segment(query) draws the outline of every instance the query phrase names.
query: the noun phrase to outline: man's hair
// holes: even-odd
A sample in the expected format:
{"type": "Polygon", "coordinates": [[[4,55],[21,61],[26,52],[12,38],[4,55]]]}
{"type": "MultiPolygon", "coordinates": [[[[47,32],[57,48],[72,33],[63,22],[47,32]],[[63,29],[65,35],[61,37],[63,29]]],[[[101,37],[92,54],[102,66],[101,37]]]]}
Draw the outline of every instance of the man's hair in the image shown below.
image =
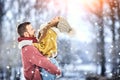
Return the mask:
{"type": "Polygon", "coordinates": [[[26,30],[26,26],[32,24],[29,22],[25,22],[20,24],[19,23],[17,30],[18,33],[20,37],[24,37],[24,32],[28,31],[26,30]]]}

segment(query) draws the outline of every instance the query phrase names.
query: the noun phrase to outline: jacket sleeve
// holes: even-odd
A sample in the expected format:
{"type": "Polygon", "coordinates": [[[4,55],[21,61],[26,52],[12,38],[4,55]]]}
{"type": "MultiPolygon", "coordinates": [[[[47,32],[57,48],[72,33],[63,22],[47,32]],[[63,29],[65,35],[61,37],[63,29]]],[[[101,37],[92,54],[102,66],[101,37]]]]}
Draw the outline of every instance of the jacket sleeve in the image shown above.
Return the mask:
{"type": "Polygon", "coordinates": [[[49,72],[53,74],[60,75],[60,70],[56,67],[58,66],[56,66],[50,62],[50,60],[46,57],[41,54],[38,50],[36,50],[38,49],[33,46],[28,46],[27,49],[27,53],[29,54],[29,58],[28,58],[32,64],[40,67],[43,68],[49,72]]]}

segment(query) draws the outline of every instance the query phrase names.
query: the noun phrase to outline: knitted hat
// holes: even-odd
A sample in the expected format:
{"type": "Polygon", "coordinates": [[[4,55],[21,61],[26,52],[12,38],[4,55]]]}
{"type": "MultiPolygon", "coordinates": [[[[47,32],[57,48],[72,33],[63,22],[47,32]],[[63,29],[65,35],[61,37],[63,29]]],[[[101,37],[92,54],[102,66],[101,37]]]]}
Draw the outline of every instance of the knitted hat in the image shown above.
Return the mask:
{"type": "Polygon", "coordinates": [[[60,17],[60,20],[57,26],[57,27],[60,31],[61,32],[65,32],[69,33],[72,29],[68,22],[67,23],[67,19],[66,21],[64,18],[60,17]]]}

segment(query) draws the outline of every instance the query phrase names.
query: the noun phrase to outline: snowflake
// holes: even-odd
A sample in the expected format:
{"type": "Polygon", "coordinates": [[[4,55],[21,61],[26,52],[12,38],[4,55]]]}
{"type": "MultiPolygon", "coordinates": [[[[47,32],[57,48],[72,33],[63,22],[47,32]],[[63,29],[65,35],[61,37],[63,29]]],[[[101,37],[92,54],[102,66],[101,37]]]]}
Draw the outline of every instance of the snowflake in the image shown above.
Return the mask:
{"type": "Polygon", "coordinates": [[[27,48],[25,48],[25,51],[27,51],[27,48]]]}
{"type": "Polygon", "coordinates": [[[6,66],[7,69],[11,68],[9,67],[11,66],[6,66]]]}
{"type": "Polygon", "coordinates": [[[34,71],[30,72],[33,73],[34,73],[34,71]]]}
{"type": "Polygon", "coordinates": [[[111,59],[108,59],[108,62],[111,62],[111,59]]]}
{"type": "Polygon", "coordinates": [[[29,61],[31,62],[31,58],[29,61]]]}
{"type": "Polygon", "coordinates": [[[47,77],[49,75],[45,74],[43,74],[47,77]]]}

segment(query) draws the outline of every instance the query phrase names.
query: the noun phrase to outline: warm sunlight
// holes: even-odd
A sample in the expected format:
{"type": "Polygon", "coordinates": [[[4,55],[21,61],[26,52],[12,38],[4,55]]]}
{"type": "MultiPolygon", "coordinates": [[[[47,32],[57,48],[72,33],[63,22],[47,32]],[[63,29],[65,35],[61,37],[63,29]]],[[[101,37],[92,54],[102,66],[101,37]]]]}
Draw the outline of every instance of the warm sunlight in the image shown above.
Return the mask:
{"type": "Polygon", "coordinates": [[[96,8],[97,7],[98,8],[104,0],[80,0],[80,2],[81,2],[83,6],[87,7],[96,8]]]}
{"type": "Polygon", "coordinates": [[[63,13],[66,13],[67,16],[65,16],[69,22],[72,27],[75,28],[76,34],[74,37],[81,41],[85,42],[85,41],[89,42],[92,40],[88,39],[92,36],[91,35],[89,31],[89,27],[90,28],[88,24],[86,24],[84,20],[80,20],[81,18],[85,16],[86,12],[85,14],[85,10],[89,10],[92,9],[96,10],[96,8],[99,8],[99,5],[101,0],[74,0],[76,1],[72,0],[64,0],[56,1],[56,0],[52,2],[48,5],[49,9],[55,9],[55,11],[59,10],[63,13]],[[52,6],[53,3],[55,6],[52,6]]]}
{"type": "Polygon", "coordinates": [[[68,12],[66,12],[70,14],[68,14],[69,18],[68,16],[67,18],[72,28],[73,27],[75,30],[75,34],[74,38],[78,38],[76,39],[83,42],[90,42],[91,40],[90,39],[91,35],[89,31],[89,27],[90,28],[88,24],[87,25],[83,19],[82,21],[82,17],[86,16],[85,15],[85,12],[83,6],[84,2],[84,1],[82,0],[78,0],[74,1],[73,0],[69,0],[67,4],[67,6],[68,12]],[[82,3],[81,1],[82,1],[83,1],[82,3]]]}
{"type": "Polygon", "coordinates": [[[96,1],[97,0],[80,0],[80,2],[85,3],[92,3],[96,1]]]}

